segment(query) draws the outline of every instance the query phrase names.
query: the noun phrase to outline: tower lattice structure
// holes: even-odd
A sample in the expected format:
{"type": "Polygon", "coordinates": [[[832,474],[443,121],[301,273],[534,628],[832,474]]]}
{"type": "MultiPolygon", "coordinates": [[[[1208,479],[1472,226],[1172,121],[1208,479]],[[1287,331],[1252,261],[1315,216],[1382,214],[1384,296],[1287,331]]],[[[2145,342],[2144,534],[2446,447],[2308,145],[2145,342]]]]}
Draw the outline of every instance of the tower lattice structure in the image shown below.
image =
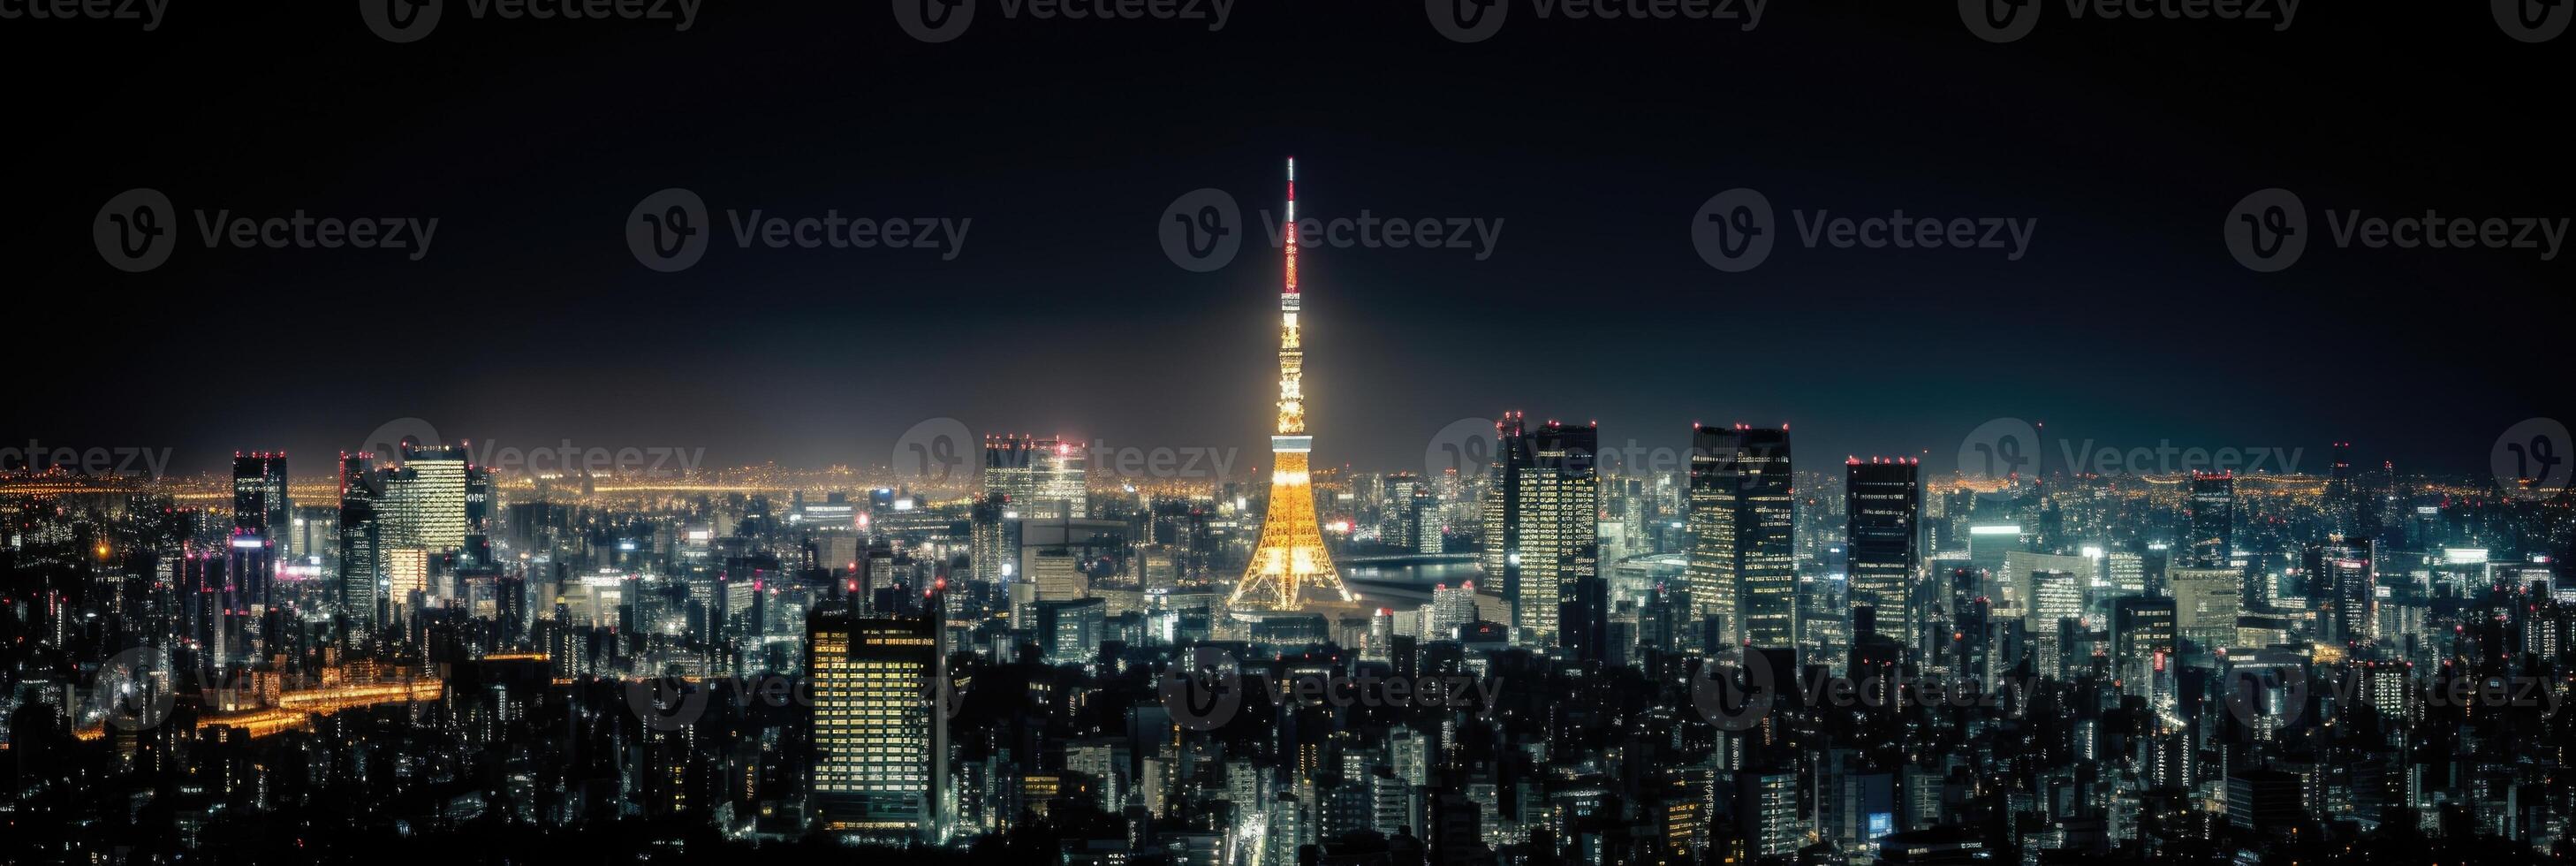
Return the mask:
{"type": "Polygon", "coordinates": [[[1297,271],[1297,227],[1295,207],[1294,158],[1288,161],[1285,249],[1285,284],[1280,301],[1282,314],[1279,394],[1276,432],[1272,439],[1274,457],[1267,511],[1260,536],[1246,570],[1229,599],[1229,606],[1240,609],[1296,610],[1304,608],[1309,593],[1343,603],[1354,601],[1324,546],[1309,476],[1313,437],[1306,432],[1299,318],[1301,303],[1297,271]]]}

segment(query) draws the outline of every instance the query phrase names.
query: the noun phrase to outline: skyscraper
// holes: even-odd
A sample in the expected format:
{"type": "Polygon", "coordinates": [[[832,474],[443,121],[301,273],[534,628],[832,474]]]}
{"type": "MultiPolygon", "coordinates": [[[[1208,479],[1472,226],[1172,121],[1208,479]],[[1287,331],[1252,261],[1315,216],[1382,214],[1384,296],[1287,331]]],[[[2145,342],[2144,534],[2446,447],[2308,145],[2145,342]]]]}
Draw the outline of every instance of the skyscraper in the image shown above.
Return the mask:
{"type": "Polygon", "coordinates": [[[233,465],[234,527],[257,533],[266,538],[283,542],[289,526],[290,504],[286,456],[283,452],[236,452],[233,465]]]}
{"type": "Polygon", "coordinates": [[[1853,460],[1847,462],[1845,547],[1848,559],[1848,583],[1853,606],[1873,608],[1877,632],[1908,648],[1915,645],[1917,612],[1912,605],[1916,576],[1922,565],[1919,518],[1923,500],[1919,460],[1912,458],[1853,460]]]}
{"type": "Polygon", "coordinates": [[[1759,648],[1786,649],[1798,646],[1797,590],[1789,430],[1738,426],[1731,428],[1696,426],[1691,454],[1688,577],[1704,614],[1720,617],[1723,637],[1759,648]]]}
{"type": "Polygon", "coordinates": [[[2185,561],[2194,567],[2215,568],[2229,565],[2233,555],[2233,521],[2235,498],[2232,472],[2195,472],[2191,476],[2188,500],[2186,504],[2186,536],[2183,546],[2185,561]]]}
{"type": "Polygon", "coordinates": [[[1558,644],[1568,649],[1578,659],[1607,661],[1610,657],[1608,595],[1606,581],[1600,574],[1598,541],[1586,540],[1560,553],[1555,570],[1557,585],[1554,595],[1558,598],[1558,644]]]}
{"type": "Polygon", "coordinates": [[[1571,583],[1575,560],[1568,556],[1595,542],[1600,499],[1597,465],[1597,428],[1549,422],[1528,437],[1531,465],[1517,474],[1518,486],[1508,496],[1517,502],[1517,547],[1507,551],[1505,596],[1513,606],[1514,625],[1526,641],[1543,644],[1557,641],[1563,587],[1571,583]]]}
{"type": "Polygon", "coordinates": [[[1274,458],[1267,511],[1248,566],[1229,599],[1229,607],[1280,610],[1302,610],[1309,587],[1322,597],[1344,603],[1354,601],[1323,544],[1309,476],[1309,461],[1314,438],[1306,432],[1302,386],[1303,351],[1299,320],[1302,304],[1297,275],[1297,224],[1295,214],[1294,158],[1288,162],[1284,289],[1280,297],[1282,311],[1278,410],[1272,443],[1274,458]]]}
{"type": "Polygon", "coordinates": [[[1511,572],[1516,567],[1508,553],[1519,548],[1520,476],[1530,468],[1531,453],[1521,412],[1505,412],[1496,423],[1493,462],[1484,495],[1482,515],[1484,545],[1478,557],[1484,574],[1503,581],[1506,588],[1516,584],[1511,572]]]}
{"type": "Polygon", "coordinates": [[[460,550],[468,532],[467,450],[462,446],[435,445],[405,442],[400,449],[401,464],[384,480],[387,546],[411,547],[438,553],[460,550]]]}
{"type": "Polygon", "coordinates": [[[933,726],[940,723],[933,680],[939,666],[935,625],[920,618],[870,616],[844,610],[822,609],[809,614],[807,668],[813,676],[812,740],[815,748],[812,789],[819,824],[828,831],[878,837],[910,837],[926,828],[932,803],[933,726]]]}
{"type": "Polygon", "coordinates": [[[2310,597],[2323,601],[2318,620],[2327,644],[2352,646],[2370,643],[2378,636],[2378,602],[2372,546],[2368,539],[2337,536],[2308,548],[2304,557],[2310,597]]]}
{"type": "Polygon", "coordinates": [[[1079,444],[1059,438],[1039,438],[1025,435],[1001,434],[985,436],[983,483],[987,494],[1001,494],[1021,519],[1084,518],[1088,516],[1087,472],[1088,452],[1079,444]]]}
{"type": "Polygon", "coordinates": [[[382,586],[382,530],[378,507],[383,483],[370,453],[341,453],[340,460],[339,577],[342,612],[362,628],[374,627],[382,586]]]}

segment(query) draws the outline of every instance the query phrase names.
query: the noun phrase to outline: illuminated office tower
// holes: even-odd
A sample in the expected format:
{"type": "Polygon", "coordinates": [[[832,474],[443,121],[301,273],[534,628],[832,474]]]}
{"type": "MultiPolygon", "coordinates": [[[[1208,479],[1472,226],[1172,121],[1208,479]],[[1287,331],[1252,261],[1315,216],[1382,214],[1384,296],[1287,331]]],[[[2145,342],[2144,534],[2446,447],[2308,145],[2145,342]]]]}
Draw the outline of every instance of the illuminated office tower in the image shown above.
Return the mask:
{"type": "Polygon", "coordinates": [[[1444,524],[1440,516],[1439,501],[1427,486],[1417,485],[1407,499],[1406,507],[1408,512],[1407,522],[1412,534],[1407,541],[1414,552],[1426,555],[1437,555],[1445,552],[1444,524]]]}
{"type": "Polygon", "coordinates": [[[2327,516],[2328,532],[2333,535],[2361,535],[2362,495],[2358,475],[2351,459],[2351,443],[2339,441],[2331,444],[2329,471],[2324,504],[2327,516]]]}
{"type": "Polygon", "coordinates": [[[489,468],[469,464],[465,467],[464,484],[464,533],[460,545],[465,565],[469,567],[489,566],[493,563],[489,540],[490,515],[494,502],[489,468]]]}
{"type": "Polygon", "coordinates": [[[2239,571],[2231,567],[2211,568],[2181,567],[2168,569],[2167,582],[2176,606],[2176,630],[2178,635],[2203,652],[2235,644],[2237,620],[2243,610],[2243,582],[2239,571]]]}
{"type": "Polygon", "coordinates": [[[909,837],[926,831],[933,802],[934,727],[941,723],[932,685],[939,668],[936,628],[926,619],[859,615],[848,611],[823,609],[809,615],[807,668],[813,679],[812,739],[815,752],[811,787],[817,821],[822,830],[871,837],[909,837]]]}
{"type": "Polygon", "coordinates": [[[2169,598],[2126,597],[2113,600],[2110,633],[2114,677],[2121,681],[2123,694],[2142,695],[2148,693],[2153,675],[2163,670],[2177,650],[2176,602],[2169,598]]]}
{"type": "Polygon", "coordinates": [[[1456,588],[1443,583],[1434,587],[1430,618],[1431,640],[1455,640],[1455,629],[1471,625],[1479,619],[1473,581],[1466,581],[1456,588]]]}
{"type": "Polygon", "coordinates": [[[1967,530],[1969,560],[1972,567],[1984,573],[1984,580],[1990,583],[1982,591],[1993,592],[1992,582],[2000,579],[2007,571],[2007,560],[2013,553],[2023,551],[2022,527],[2015,522],[1971,522],[1967,530]]]}
{"type": "Polygon", "coordinates": [[[2031,593],[2025,627],[2035,643],[2034,655],[2039,659],[2041,672],[2062,678],[2066,656],[2072,649],[2059,637],[2073,622],[2079,629],[2084,610],[2084,580],[2077,572],[2049,570],[2033,572],[2028,577],[2031,593]]]}
{"type": "Polygon", "coordinates": [[[1512,606],[1515,626],[1522,640],[1541,645],[1557,641],[1562,602],[1561,589],[1572,581],[1575,561],[1567,557],[1595,541],[1600,495],[1597,465],[1597,428],[1567,425],[1551,421],[1529,435],[1532,464],[1517,475],[1519,483],[1513,497],[1518,500],[1517,548],[1508,552],[1505,593],[1512,606]]]}
{"type": "Polygon", "coordinates": [[[984,484],[987,495],[998,493],[1004,497],[1008,508],[1024,519],[1068,517],[1087,518],[1087,453],[1081,445],[1059,439],[1041,439],[1024,435],[988,435],[984,442],[984,484]]]}
{"type": "Polygon", "coordinates": [[[384,577],[381,585],[388,606],[408,610],[413,607],[415,595],[427,595],[430,590],[430,563],[433,553],[427,549],[413,546],[387,546],[381,549],[384,577]]]}
{"type": "Polygon", "coordinates": [[[377,613],[382,593],[382,530],[379,510],[382,480],[370,453],[351,454],[343,452],[340,458],[339,578],[342,612],[363,629],[377,625],[377,613]]]}
{"type": "Polygon", "coordinates": [[[1794,525],[1789,430],[1737,426],[1730,428],[1695,426],[1691,462],[1688,574],[1694,598],[1699,598],[1703,613],[1721,618],[1724,639],[1760,648],[1785,649],[1798,647],[1797,586],[1794,552],[1794,525]]]}
{"type": "Polygon", "coordinates": [[[2372,545],[2368,539],[2335,537],[2322,544],[2310,546],[2305,554],[2309,596],[2324,601],[2318,617],[2326,644],[2350,647],[2371,643],[2378,635],[2378,603],[2372,545]]]}
{"type": "Polygon", "coordinates": [[[998,583],[1008,579],[1016,570],[1015,560],[1019,553],[1017,532],[1009,531],[1016,526],[1016,512],[1010,510],[1005,494],[989,490],[972,501],[969,510],[970,535],[969,546],[972,575],[975,580],[998,583]]]}
{"type": "Polygon", "coordinates": [[[1484,574],[1503,580],[1506,589],[1517,584],[1514,572],[1517,566],[1510,554],[1519,548],[1520,514],[1520,476],[1530,468],[1531,452],[1522,413],[1506,411],[1497,422],[1490,476],[1484,492],[1482,547],[1478,558],[1484,574]]]}
{"type": "Polygon", "coordinates": [[[2233,519],[2235,508],[2235,497],[2232,473],[2221,472],[2209,473],[2195,471],[2192,475],[2186,507],[2186,536],[2182,545],[2184,561],[2195,568],[2214,568],[2230,565],[2233,555],[2233,519]]]}
{"type": "Polygon", "coordinates": [[[1918,459],[1911,458],[1854,460],[1847,461],[1845,549],[1848,557],[1848,585],[1852,606],[1873,608],[1877,631],[1905,647],[1915,646],[1917,613],[1912,604],[1916,576],[1922,566],[1920,512],[1923,501],[1918,459]]]}
{"type": "Polygon", "coordinates": [[[288,535],[290,504],[286,457],[283,452],[236,452],[233,467],[234,528],[253,532],[282,544],[288,535]]]}
{"type": "Polygon", "coordinates": [[[463,446],[428,445],[406,442],[400,448],[402,463],[385,477],[385,513],[388,544],[442,553],[461,549],[467,533],[467,452],[463,446]]]}

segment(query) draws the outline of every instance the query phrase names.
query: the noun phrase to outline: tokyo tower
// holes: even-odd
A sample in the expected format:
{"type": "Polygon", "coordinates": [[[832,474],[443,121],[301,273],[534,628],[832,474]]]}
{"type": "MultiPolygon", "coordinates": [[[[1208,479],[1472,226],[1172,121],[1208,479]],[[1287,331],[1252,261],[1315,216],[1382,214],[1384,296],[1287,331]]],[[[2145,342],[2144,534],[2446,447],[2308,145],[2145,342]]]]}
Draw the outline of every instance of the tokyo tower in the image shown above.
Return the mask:
{"type": "Polygon", "coordinates": [[[1279,301],[1282,314],[1279,393],[1276,432],[1272,439],[1274,462],[1267,511],[1260,536],[1246,571],[1229,599],[1229,607],[1241,610],[1301,610],[1308,592],[1344,605],[1354,601],[1323,544],[1310,485],[1309,464],[1313,437],[1307,433],[1301,384],[1303,359],[1299,323],[1301,303],[1297,274],[1297,227],[1295,207],[1294,158],[1288,160],[1285,250],[1285,285],[1279,301]]]}

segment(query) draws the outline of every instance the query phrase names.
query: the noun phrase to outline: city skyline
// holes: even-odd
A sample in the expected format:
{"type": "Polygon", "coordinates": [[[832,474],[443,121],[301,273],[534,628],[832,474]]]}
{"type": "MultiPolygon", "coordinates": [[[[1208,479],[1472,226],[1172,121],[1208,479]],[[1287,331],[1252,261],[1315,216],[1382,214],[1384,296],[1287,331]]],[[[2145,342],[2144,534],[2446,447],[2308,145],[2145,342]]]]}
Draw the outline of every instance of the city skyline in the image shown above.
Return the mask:
{"type": "Polygon", "coordinates": [[[250,6],[0,0],[0,72],[13,72],[21,176],[0,228],[15,287],[0,467],[0,863],[849,862],[1050,866],[2352,866],[2576,861],[2576,413],[2565,384],[2573,168],[2551,157],[2576,3],[2521,0],[2382,10],[2275,0],[2000,0],[1800,7],[1760,0],[924,0],[719,8],[696,0],[389,0],[250,6]]]}

